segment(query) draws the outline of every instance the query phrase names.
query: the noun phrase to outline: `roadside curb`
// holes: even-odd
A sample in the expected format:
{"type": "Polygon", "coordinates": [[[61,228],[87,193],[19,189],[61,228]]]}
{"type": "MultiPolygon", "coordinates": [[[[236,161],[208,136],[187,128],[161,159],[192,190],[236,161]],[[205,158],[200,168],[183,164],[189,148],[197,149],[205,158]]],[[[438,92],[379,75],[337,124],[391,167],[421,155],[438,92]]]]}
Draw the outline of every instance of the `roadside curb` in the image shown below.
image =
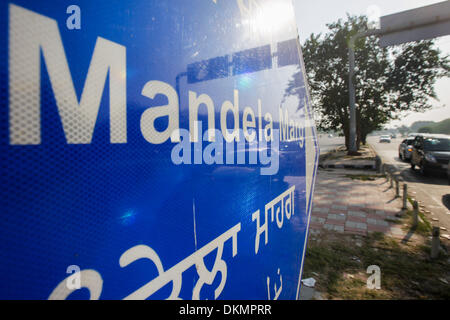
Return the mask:
{"type": "Polygon", "coordinates": [[[329,157],[333,154],[337,152],[339,148],[340,147],[337,147],[323,154],[320,154],[319,157],[319,162],[318,167],[321,168],[325,168],[324,163],[327,159],[329,157]]]}
{"type": "Polygon", "coordinates": [[[323,168],[343,169],[355,169],[372,170],[376,170],[376,166],[375,164],[371,165],[367,165],[351,164],[327,164],[329,165],[324,165],[323,168]]]}
{"type": "MultiPolygon", "coordinates": [[[[323,169],[346,169],[369,170],[376,170],[377,166],[376,161],[365,161],[365,163],[358,163],[358,160],[353,160],[343,161],[344,163],[326,163],[327,159],[335,153],[339,152],[342,146],[340,146],[320,156],[319,161],[319,167],[323,169]],[[374,162],[369,164],[366,162],[374,162]]],[[[377,153],[371,148],[370,148],[375,155],[377,153]]]]}

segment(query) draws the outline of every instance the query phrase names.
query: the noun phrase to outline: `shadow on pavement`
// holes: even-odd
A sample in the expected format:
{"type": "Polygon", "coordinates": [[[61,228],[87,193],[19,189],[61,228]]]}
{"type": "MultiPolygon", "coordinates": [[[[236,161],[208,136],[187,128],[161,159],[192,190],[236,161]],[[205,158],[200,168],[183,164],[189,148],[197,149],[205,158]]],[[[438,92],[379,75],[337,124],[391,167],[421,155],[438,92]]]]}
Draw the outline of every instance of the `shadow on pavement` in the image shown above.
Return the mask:
{"type": "Polygon", "coordinates": [[[426,175],[421,174],[417,167],[414,171],[410,168],[405,168],[398,171],[405,182],[411,182],[437,185],[448,186],[448,183],[447,176],[442,174],[433,172],[429,173],[426,175]]]}

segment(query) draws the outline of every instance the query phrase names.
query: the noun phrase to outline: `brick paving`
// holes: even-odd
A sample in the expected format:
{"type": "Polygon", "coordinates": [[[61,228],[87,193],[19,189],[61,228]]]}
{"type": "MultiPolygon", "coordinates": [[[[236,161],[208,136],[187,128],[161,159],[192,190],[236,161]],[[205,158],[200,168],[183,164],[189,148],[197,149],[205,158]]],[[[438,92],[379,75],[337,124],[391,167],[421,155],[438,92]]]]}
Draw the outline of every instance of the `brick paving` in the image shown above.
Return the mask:
{"type": "Polygon", "coordinates": [[[316,182],[314,194],[313,208],[311,216],[310,226],[311,234],[320,233],[321,230],[331,230],[343,233],[349,233],[361,235],[366,235],[371,232],[381,232],[394,237],[403,237],[405,233],[398,224],[392,223],[396,218],[396,214],[401,213],[402,202],[401,198],[395,199],[395,190],[389,187],[389,183],[383,178],[378,178],[373,181],[364,181],[351,178],[344,176],[355,172],[331,171],[319,170],[316,182]]]}

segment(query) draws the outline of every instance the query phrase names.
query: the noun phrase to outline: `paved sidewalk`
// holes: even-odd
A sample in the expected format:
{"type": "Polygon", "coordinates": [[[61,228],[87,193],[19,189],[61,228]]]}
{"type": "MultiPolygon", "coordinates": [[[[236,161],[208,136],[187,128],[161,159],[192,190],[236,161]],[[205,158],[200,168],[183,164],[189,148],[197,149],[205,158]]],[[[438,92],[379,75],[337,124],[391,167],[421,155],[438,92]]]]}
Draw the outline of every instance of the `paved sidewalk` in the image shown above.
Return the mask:
{"type": "Polygon", "coordinates": [[[401,198],[395,198],[395,192],[393,188],[389,188],[389,182],[384,178],[377,178],[373,181],[364,181],[356,179],[352,179],[345,175],[365,174],[374,175],[375,171],[336,170],[335,171],[320,169],[318,173],[315,188],[312,215],[311,213],[310,231],[312,235],[319,233],[322,230],[333,230],[338,232],[365,235],[369,232],[381,232],[397,238],[406,236],[406,232],[400,228],[399,224],[394,223],[397,219],[396,214],[401,213],[402,202],[401,198]]]}

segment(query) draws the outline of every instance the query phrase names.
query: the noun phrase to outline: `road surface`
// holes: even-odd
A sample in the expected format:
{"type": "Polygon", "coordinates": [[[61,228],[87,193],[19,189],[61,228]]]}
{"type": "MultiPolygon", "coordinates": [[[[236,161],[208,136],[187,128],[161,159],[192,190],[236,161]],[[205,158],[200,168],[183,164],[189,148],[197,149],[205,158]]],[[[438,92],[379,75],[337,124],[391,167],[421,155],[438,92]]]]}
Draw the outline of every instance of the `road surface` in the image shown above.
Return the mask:
{"type": "Polygon", "coordinates": [[[447,229],[440,232],[447,234],[450,232],[450,188],[446,174],[435,174],[428,176],[422,176],[417,169],[414,171],[410,169],[410,163],[399,159],[398,154],[398,146],[404,138],[392,139],[391,143],[378,143],[379,136],[368,137],[367,141],[375,150],[382,159],[384,163],[394,165],[400,175],[407,184],[412,196],[425,205],[425,210],[430,211],[431,219],[434,225],[438,225],[447,229]]]}
{"type": "Polygon", "coordinates": [[[319,137],[320,154],[323,154],[333,150],[334,149],[345,144],[345,138],[343,137],[331,137],[331,138],[326,134],[320,134],[319,137]]]}

